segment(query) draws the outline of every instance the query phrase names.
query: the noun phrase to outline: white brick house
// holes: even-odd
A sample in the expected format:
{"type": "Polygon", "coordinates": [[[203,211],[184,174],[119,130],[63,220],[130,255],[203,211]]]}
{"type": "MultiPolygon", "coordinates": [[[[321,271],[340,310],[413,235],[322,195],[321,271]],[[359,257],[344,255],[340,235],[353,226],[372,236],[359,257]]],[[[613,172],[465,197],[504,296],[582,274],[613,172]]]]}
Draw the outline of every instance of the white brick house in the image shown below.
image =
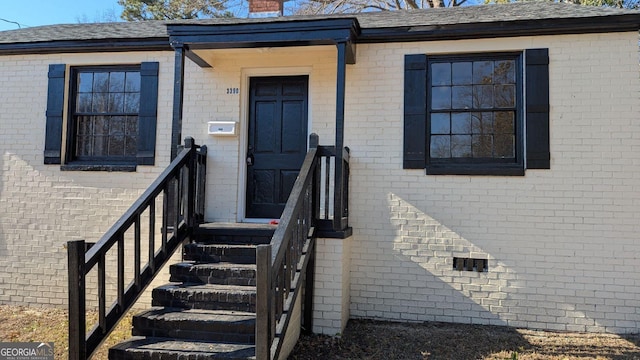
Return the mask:
{"type": "MultiPolygon", "coordinates": [[[[632,333],[640,330],[640,147],[638,47],[639,12],[551,3],[525,3],[407,12],[330,16],[200,21],[61,25],[0,32],[0,165],[0,303],[64,306],[67,301],[66,241],[76,239],[97,240],[169,163],[172,149],[187,135],[209,148],[205,220],[212,222],[258,222],[275,218],[253,198],[262,181],[246,163],[261,140],[248,135],[250,127],[265,135],[273,125],[256,125],[252,119],[270,106],[259,87],[295,80],[303,95],[286,108],[279,142],[284,146],[317,132],[321,144],[350,147],[349,227],[336,236],[318,238],[316,251],[313,331],[328,334],[340,333],[350,317],[405,321],[439,321],[592,332],[632,333]],[[81,98],[101,93],[121,110],[108,116],[132,117],[133,131],[83,132],[80,123],[101,111],[81,98]],[[85,76],[116,76],[127,73],[122,90],[83,88],[85,76]],[[235,133],[230,136],[208,135],[208,121],[235,122],[235,133]],[[145,75],[155,78],[158,94],[145,95],[145,75]],[[137,96],[154,104],[151,109],[127,108],[137,96]],[[96,145],[99,136],[120,141],[113,149],[96,145]],[[287,123],[292,118],[307,117],[302,123],[287,123]],[[258,179],[247,189],[247,178],[258,179]]],[[[272,180],[286,188],[286,170],[272,180]]]]}

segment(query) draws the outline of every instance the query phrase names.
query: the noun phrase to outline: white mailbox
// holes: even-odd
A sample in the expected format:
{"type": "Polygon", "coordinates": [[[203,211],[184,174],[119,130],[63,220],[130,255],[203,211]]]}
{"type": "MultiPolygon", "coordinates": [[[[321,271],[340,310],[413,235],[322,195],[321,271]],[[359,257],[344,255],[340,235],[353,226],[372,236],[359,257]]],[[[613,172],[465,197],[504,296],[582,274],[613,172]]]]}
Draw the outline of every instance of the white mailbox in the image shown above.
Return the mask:
{"type": "Polygon", "coordinates": [[[237,122],[233,121],[212,121],[208,123],[208,134],[216,136],[235,136],[236,134],[237,122]]]}

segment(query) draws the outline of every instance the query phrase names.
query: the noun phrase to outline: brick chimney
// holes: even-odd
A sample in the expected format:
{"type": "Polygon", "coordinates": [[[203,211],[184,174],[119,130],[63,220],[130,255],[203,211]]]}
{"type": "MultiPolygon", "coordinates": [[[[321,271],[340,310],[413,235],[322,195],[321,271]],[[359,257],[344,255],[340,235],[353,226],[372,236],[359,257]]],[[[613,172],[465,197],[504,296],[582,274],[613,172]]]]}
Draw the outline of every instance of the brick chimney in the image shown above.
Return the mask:
{"type": "Polygon", "coordinates": [[[272,17],[283,16],[283,0],[249,0],[249,17],[252,18],[272,17]]]}

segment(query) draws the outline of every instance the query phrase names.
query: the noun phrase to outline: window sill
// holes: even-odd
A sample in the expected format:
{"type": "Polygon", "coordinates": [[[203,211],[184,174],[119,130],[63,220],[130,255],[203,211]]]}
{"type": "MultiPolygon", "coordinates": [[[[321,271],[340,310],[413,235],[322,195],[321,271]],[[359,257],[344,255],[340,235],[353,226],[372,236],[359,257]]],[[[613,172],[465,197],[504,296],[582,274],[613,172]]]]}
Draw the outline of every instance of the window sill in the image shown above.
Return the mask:
{"type": "Polygon", "coordinates": [[[508,166],[486,165],[450,165],[440,164],[438,165],[428,165],[426,168],[426,175],[465,175],[488,176],[524,176],[525,174],[524,167],[516,165],[508,166]]]}
{"type": "Polygon", "coordinates": [[[61,171],[95,171],[118,172],[136,172],[136,164],[83,164],[73,163],[71,164],[66,164],[61,166],[61,171]]]}

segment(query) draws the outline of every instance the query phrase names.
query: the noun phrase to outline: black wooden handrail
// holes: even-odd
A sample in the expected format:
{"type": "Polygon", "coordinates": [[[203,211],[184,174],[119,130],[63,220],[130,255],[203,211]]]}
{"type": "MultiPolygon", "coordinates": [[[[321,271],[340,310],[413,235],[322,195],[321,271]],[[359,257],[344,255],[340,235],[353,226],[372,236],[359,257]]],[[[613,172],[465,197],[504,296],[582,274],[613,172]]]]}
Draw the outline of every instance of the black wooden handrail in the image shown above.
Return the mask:
{"type": "MultiPolygon", "coordinates": [[[[318,223],[322,221],[337,225],[330,230],[335,233],[345,230],[348,225],[347,217],[348,179],[344,179],[332,187],[330,182],[331,174],[330,158],[335,156],[335,147],[318,145],[318,135],[312,134],[309,141],[310,147],[294,185],[270,244],[258,246],[256,252],[257,263],[256,336],[256,360],[278,359],[287,332],[297,298],[302,292],[302,285],[305,285],[304,321],[306,329],[310,330],[315,252],[315,244],[318,223]],[[341,210],[332,217],[339,218],[338,222],[331,220],[328,206],[332,190],[341,192],[342,196],[337,207],[341,210]],[[324,213],[320,211],[322,196],[325,200],[324,213]]],[[[349,151],[345,147],[342,164],[334,164],[334,171],[340,165],[343,176],[348,176],[349,166],[349,151]]],[[[334,205],[337,200],[334,196],[334,205]]]]}
{"type": "Polygon", "coordinates": [[[119,320],[135,302],[176,249],[192,234],[194,227],[204,219],[204,195],[206,172],[206,146],[196,146],[192,138],[187,138],[183,149],[171,163],[140,197],[110,229],[94,244],[89,244],[82,240],[68,242],[69,316],[69,359],[87,359],[114,328],[119,320]],[[98,320],[94,327],[86,334],[86,276],[97,266],[98,320]],[[117,255],[115,270],[117,274],[117,289],[116,298],[107,309],[106,297],[107,253],[115,247],[117,255]],[[133,227],[134,236],[133,279],[125,286],[125,234],[133,227]],[[141,259],[142,216],[147,211],[148,225],[147,239],[149,250],[147,262],[143,265],[141,259]],[[159,215],[161,219],[161,243],[156,251],[155,236],[157,215],[156,200],[162,194],[163,205],[159,215]]]}

